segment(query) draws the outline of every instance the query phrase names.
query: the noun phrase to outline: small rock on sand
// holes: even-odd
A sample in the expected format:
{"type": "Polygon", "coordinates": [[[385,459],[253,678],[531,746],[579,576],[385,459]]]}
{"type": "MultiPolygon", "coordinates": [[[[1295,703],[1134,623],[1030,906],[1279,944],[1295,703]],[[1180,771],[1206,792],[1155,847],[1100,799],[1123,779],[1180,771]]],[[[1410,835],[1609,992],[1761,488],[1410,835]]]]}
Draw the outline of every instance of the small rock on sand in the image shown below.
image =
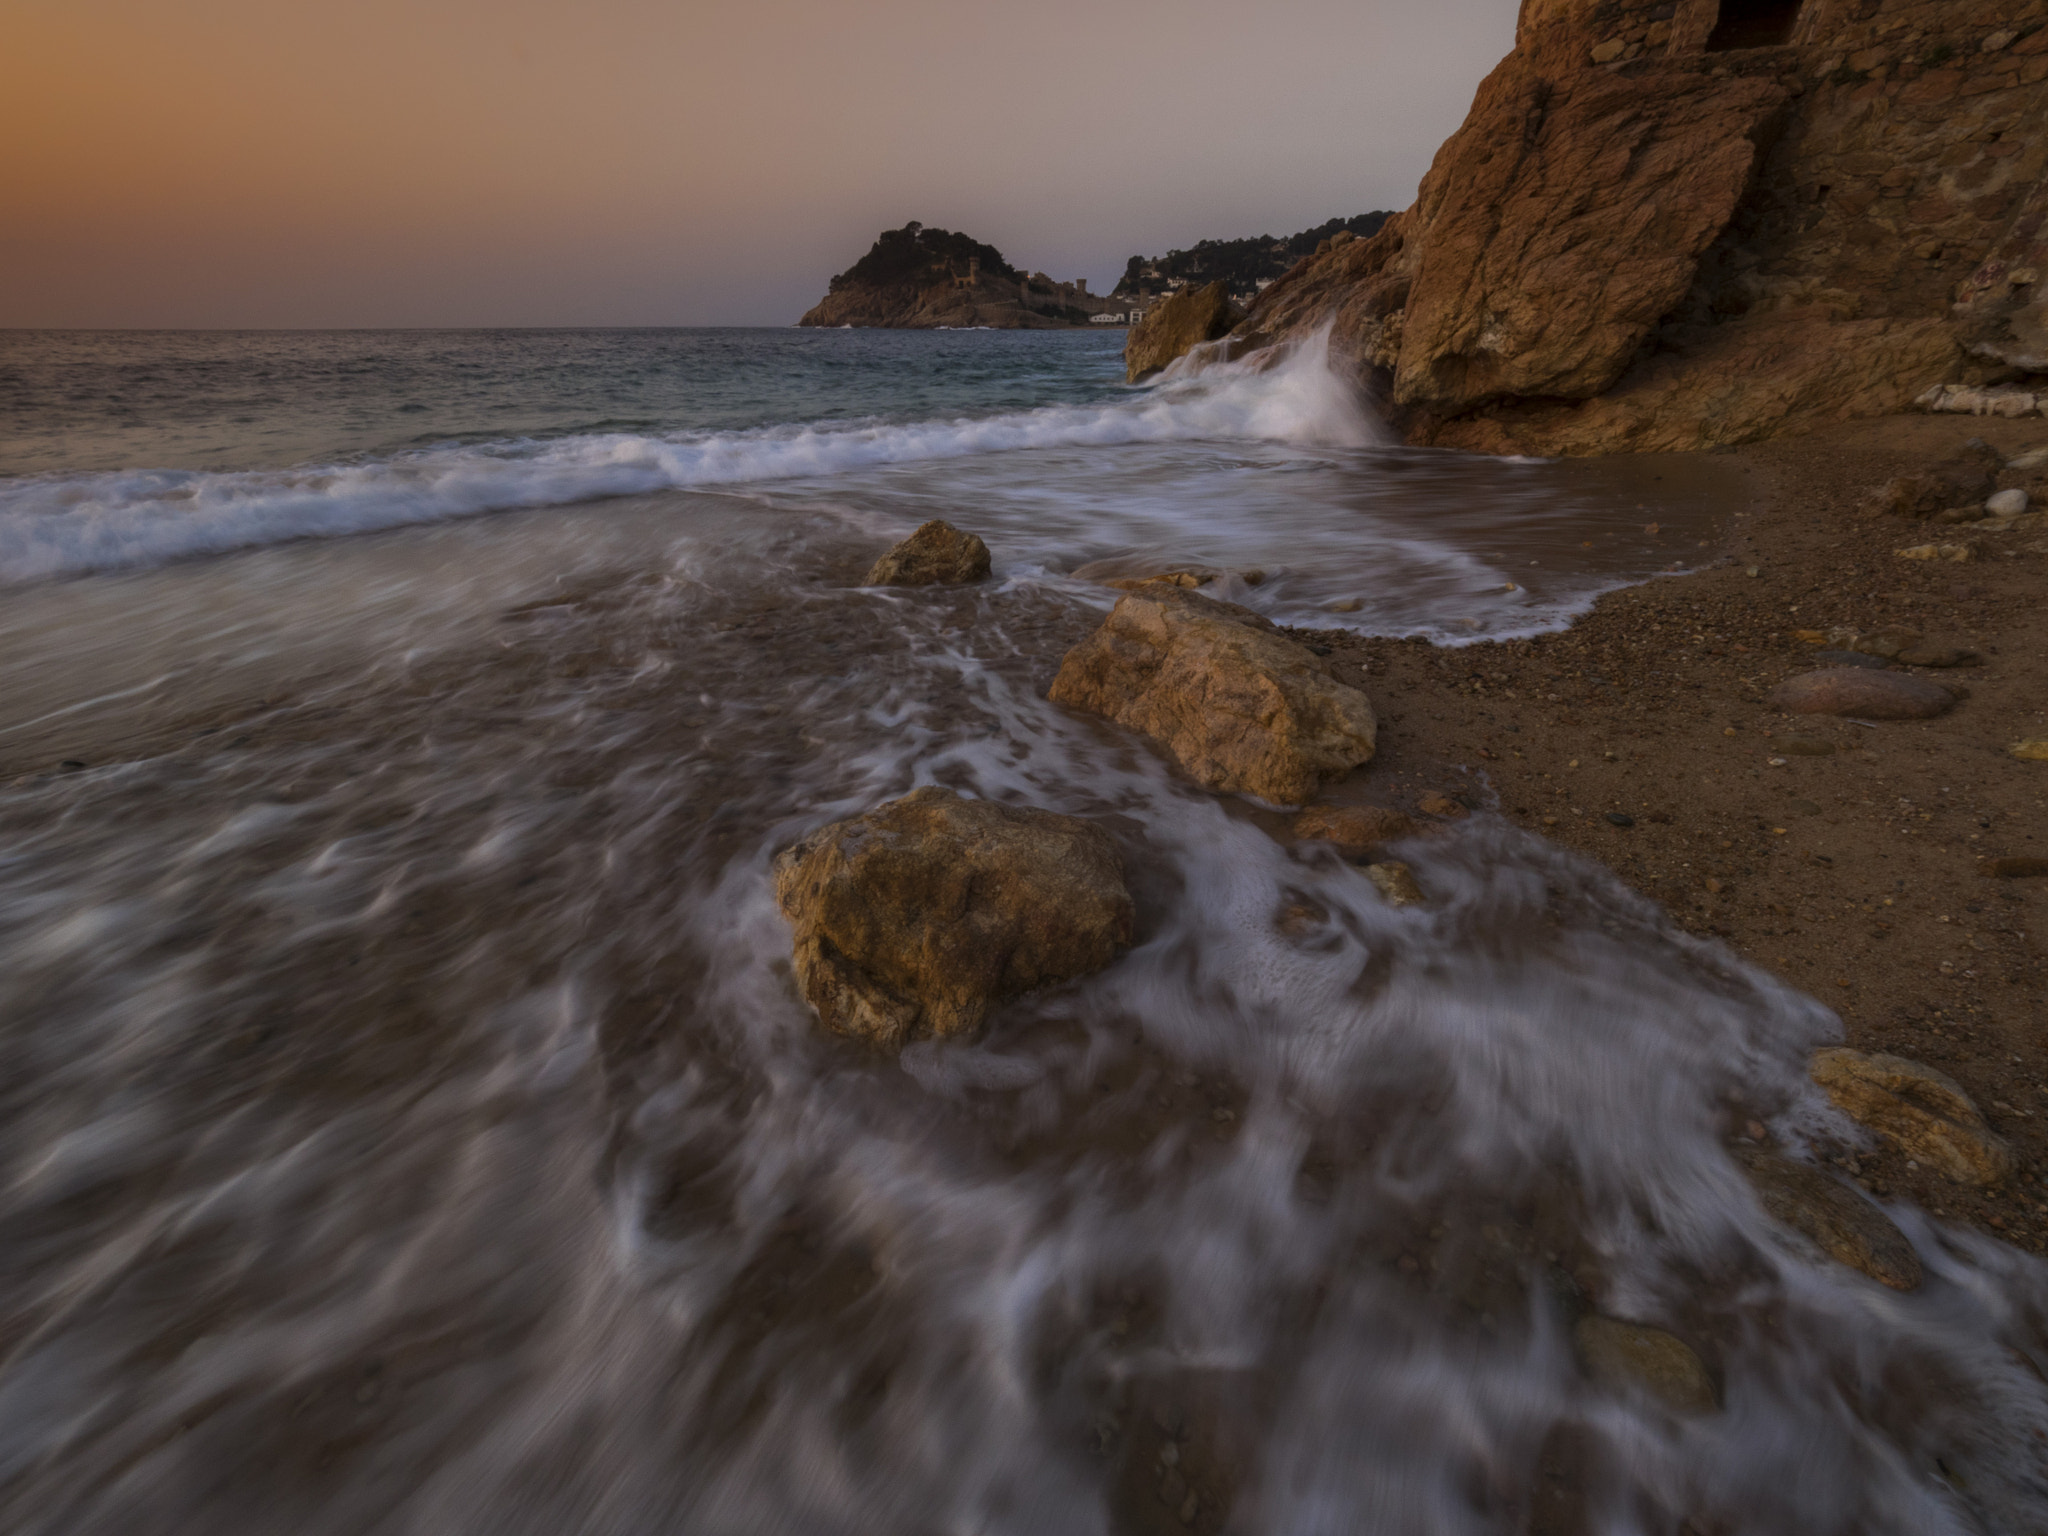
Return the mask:
{"type": "Polygon", "coordinates": [[[1873,670],[1888,670],[1891,664],[1885,657],[1853,651],[1822,650],[1816,653],[1814,659],[1827,666],[1838,667],[1857,667],[1873,670]]]}
{"type": "Polygon", "coordinates": [[[2024,488],[2014,487],[1994,493],[1984,504],[1984,512],[1990,517],[2015,517],[2027,512],[2030,497],[2024,488]]]}
{"type": "Polygon", "coordinates": [[[2009,879],[2048,876],[2048,857],[2028,856],[2007,856],[1985,860],[1981,867],[1983,873],[1993,878],[2009,879]]]}
{"type": "Polygon", "coordinates": [[[1390,861],[1369,865],[1364,872],[1390,906],[1398,908],[1424,903],[1425,898],[1409,866],[1402,862],[1390,861]]]}
{"type": "Polygon", "coordinates": [[[1945,713],[1955,705],[1955,695],[1931,680],[1890,672],[1875,672],[1860,668],[1829,668],[1793,677],[1778,685],[1766,698],[1766,707],[1786,713],[1846,716],[1877,720],[1928,719],[1945,713]]]}
{"type": "Polygon", "coordinates": [[[1761,1149],[1738,1150],[1736,1159],[1770,1216],[1811,1240],[1827,1256],[1896,1290],[1913,1290],[1922,1282],[1922,1268],[1912,1245],[1876,1205],[1821,1170],[1761,1149]]]}
{"type": "Polygon", "coordinates": [[[1809,1071],[1838,1109],[1914,1158],[1959,1183],[1982,1185],[1999,1182],[2012,1170],[2010,1146],[1990,1130],[1968,1095],[1951,1079],[1933,1068],[1897,1056],[1864,1053],[1839,1047],[1814,1052],[1809,1071]]]}
{"type": "Polygon", "coordinates": [[[1919,641],[1901,649],[1895,659],[1908,666],[1936,669],[1948,668],[1974,664],[1981,658],[1976,651],[1932,641],[1919,641]]]}
{"type": "Polygon", "coordinates": [[[2012,744],[2008,749],[2010,756],[2025,761],[2048,761],[2048,738],[2038,738],[2025,740],[2012,744]]]}
{"type": "Polygon", "coordinates": [[[1674,1411],[1684,1413],[1714,1412],[1717,1402],[1712,1380],[1699,1356],[1683,1342],[1667,1332],[1643,1325],[1592,1315],[1581,1319],[1574,1329],[1574,1342],[1583,1367],[1595,1381],[1613,1390],[1644,1390],[1674,1411]]]}
{"type": "Polygon", "coordinates": [[[991,570],[990,552],[981,538],[961,531],[938,519],[926,523],[880,558],[867,574],[864,585],[897,587],[973,583],[987,578],[991,570]]]}
{"type": "Polygon", "coordinates": [[[820,828],[776,858],[777,902],[795,929],[794,968],[802,993],[828,1028],[893,1049],[919,1036],[953,1036],[974,1029],[997,1002],[1102,969],[1130,942],[1135,912],[1115,846],[1101,829],[1071,817],[962,797],[947,789],[929,786],[860,816],[820,828]]]}
{"type": "Polygon", "coordinates": [[[1915,561],[1942,561],[1956,563],[1965,563],[1975,559],[1975,547],[1968,544],[1928,544],[1897,549],[1893,552],[1898,558],[1915,561]]]}
{"type": "Polygon", "coordinates": [[[1297,839],[1330,842],[1349,858],[1362,855],[1387,842],[1411,835],[1416,829],[1412,819],[1396,810],[1370,805],[1319,805],[1311,807],[1294,820],[1291,831],[1297,839]]]}

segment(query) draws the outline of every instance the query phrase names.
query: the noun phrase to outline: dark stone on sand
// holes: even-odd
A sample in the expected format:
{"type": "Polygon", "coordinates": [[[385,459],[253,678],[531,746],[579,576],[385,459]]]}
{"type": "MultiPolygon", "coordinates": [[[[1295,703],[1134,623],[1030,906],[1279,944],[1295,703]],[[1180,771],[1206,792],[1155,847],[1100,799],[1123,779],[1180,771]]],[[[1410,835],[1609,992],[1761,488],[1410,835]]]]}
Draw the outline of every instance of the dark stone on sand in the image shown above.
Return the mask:
{"type": "Polygon", "coordinates": [[[1635,824],[1634,818],[1622,812],[1607,812],[1604,819],[1610,824],[1618,828],[1632,828],[1635,824]]]}
{"type": "Polygon", "coordinates": [[[973,583],[985,579],[991,572],[991,554],[981,538],[956,529],[940,519],[926,523],[880,558],[865,578],[864,586],[914,586],[973,583]]]}
{"type": "Polygon", "coordinates": [[[2048,876],[2048,858],[2033,856],[2012,856],[1986,860],[1982,867],[1984,873],[1994,878],[2027,878],[2048,876]]]}
{"type": "Polygon", "coordinates": [[[1918,642],[1901,650],[1896,659],[1904,665],[1936,669],[1970,665],[1980,660],[1979,654],[1966,648],[1946,646],[1931,642],[1918,642]]]}
{"type": "Polygon", "coordinates": [[[1955,695],[1934,682],[1904,674],[1875,672],[1859,667],[1828,668],[1789,679],[1770,692],[1765,702],[1768,708],[1791,714],[1819,714],[1880,720],[1930,719],[1945,713],[1955,705],[1955,695]]]}
{"type": "Polygon", "coordinates": [[[1888,670],[1891,664],[1883,657],[1852,651],[1823,651],[1816,653],[1815,659],[1825,665],[1835,667],[1858,667],[1873,670],[1888,670]]]}

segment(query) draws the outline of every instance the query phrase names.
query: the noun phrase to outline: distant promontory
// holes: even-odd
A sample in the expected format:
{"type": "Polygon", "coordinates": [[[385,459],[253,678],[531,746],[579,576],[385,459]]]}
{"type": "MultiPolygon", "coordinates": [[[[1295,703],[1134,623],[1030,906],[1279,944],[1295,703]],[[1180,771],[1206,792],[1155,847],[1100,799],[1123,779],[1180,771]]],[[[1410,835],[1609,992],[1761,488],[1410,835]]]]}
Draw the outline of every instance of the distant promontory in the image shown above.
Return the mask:
{"type": "Polygon", "coordinates": [[[960,233],[914,223],[883,233],[860,261],[832,279],[827,296],[798,322],[805,327],[835,327],[1052,329],[1124,322],[1125,314],[1105,312],[1105,300],[1088,295],[1086,279],[1065,283],[1012,267],[997,249],[960,233]]]}

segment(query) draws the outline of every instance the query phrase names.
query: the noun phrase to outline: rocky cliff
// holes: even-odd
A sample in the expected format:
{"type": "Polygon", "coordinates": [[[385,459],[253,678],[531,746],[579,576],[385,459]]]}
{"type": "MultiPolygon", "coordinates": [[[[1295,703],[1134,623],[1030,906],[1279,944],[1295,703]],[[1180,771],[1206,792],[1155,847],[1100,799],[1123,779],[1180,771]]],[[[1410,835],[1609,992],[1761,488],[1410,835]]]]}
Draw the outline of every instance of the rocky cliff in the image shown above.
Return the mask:
{"type": "Polygon", "coordinates": [[[1087,325],[1106,301],[1089,298],[1085,283],[1056,283],[1040,273],[1027,273],[1012,267],[997,249],[958,233],[914,223],[882,234],[861,261],[832,279],[827,296],[798,322],[806,327],[970,328],[1062,328],[1087,325]]]}
{"type": "Polygon", "coordinates": [[[1515,51],[1482,83],[1466,123],[1440,150],[1411,207],[1372,237],[1315,255],[1266,290],[1235,334],[1242,347],[1289,339],[1322,327],[1412,442],[1507,452],[1562,453],[1688,449],[1753,440],[1824,420],[1899,411],[1944,383],[2010,387],[2016,399],[2048,392],[2048,331],[2041,278],[2048,251],[2048,0],[1678,0],[1524,0],[1515,51]]]}

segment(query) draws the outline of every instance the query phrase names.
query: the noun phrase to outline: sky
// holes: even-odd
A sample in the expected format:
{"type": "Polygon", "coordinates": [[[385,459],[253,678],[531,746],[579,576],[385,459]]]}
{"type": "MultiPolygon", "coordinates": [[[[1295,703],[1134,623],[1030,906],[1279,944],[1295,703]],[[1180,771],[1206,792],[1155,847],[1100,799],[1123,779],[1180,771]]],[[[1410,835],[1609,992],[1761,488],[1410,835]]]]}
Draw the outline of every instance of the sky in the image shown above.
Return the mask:
{"type": "Polygon", "coordinates": [[[1027,267],[1107,291],[1130,255],[1251,234],[1289,234],[1336,216],[1407,205],[1436,148],[1461,121],[1480,78],[1511,48],[1517,0],[1035,0],[1028,5],[966,0],[576,0],[0,0],[0,326],[232,327],[789,324],[885,229],[913,220],[967,231],[1027,267]]]}

